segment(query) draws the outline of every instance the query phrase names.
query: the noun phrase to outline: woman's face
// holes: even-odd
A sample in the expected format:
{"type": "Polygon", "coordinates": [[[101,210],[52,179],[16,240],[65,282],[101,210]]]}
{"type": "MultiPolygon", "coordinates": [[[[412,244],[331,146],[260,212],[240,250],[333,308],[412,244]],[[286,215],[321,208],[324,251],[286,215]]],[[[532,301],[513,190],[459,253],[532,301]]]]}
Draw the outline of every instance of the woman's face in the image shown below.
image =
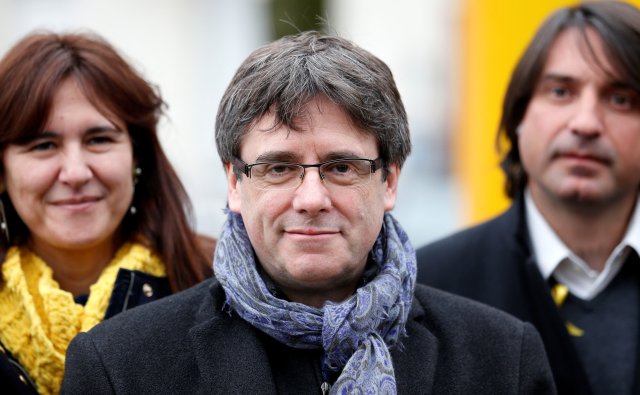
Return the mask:
{"type": "Polygon", "coordinates": [[[46,255],[63,251],[87,253],[92,251],[115,252],[115,235],[131,204],[134,190],[133,181],[134,163],[132,143],[124,123],[112,116],[110,121],[90,103],[75,80],[69,79],[61,84],[53,98],[52,107],[44,130],[34,139],[24,144],[12,144],[7,146],[3,155],[4,173],[4,186],[18,214],[30,230],[30,245],[36,253],[46,255]]]}

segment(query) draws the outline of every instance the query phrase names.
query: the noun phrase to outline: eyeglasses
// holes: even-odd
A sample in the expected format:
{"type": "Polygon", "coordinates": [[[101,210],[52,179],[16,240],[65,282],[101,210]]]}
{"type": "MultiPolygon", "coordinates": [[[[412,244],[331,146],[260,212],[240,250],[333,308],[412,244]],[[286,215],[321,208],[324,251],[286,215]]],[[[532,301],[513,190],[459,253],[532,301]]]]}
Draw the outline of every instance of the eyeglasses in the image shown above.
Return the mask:
{"type": "Polygon", "coordinates": [[[297,188],[303,181],[306,168],[317,167],[321,178],[325,184],[348,187],[366,184],[371,180],[372,174],[382,167],[382,157],[374,160],[361,158],[348,158],[331,160],[316,164],[304,164],[288,162],[262,162],[247,164],[239,158],[233,158],[232,162],[236,175],[245,174],[252,184],[260,189],[269,190],[280,190],[297,188]]]}

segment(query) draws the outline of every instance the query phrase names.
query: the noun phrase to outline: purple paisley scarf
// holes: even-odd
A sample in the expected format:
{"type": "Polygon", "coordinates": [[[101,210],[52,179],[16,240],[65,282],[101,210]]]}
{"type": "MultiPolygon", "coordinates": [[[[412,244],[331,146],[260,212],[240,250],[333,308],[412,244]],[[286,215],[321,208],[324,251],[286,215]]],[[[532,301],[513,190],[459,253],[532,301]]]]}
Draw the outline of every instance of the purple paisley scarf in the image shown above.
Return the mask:
{"type": "Polygon", "coordinates": [[[416,260],[414,250],[406,234],[395,219],[389,213],[385,214],[382,229],[370,253],[370,257],[377,266],[377,275],[366,284],[360,287],[352,296],[340,303],[327,302],[321,309],[277,298],[271,294],[257,270],[252,247],[240,215],[229,211],[228,217],[217,245],[214,267],[215,274],[225,290],[229,308],[257,328],[290,347],[305,349],[324,349],[323,371],[341,372],[330,390],[331,394],[397,394],[393,365],[389,351],[390,347],[399,345],[400,338],[405,335],[405,325],[411,304],[416,275],[416,260]]]}

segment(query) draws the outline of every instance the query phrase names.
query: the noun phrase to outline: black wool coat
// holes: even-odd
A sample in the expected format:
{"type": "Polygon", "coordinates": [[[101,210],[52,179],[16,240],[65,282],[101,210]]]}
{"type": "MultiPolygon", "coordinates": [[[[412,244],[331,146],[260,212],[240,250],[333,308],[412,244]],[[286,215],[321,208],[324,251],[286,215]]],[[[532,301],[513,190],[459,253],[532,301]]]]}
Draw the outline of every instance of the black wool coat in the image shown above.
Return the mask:
{"type": "MultiPolygon", "coordinates": [[[[321,394],[320,355],[319,350],[298,350],[285,346],[259,331],[238,316],[222,309],[225,297],[222,287],[215,279],[210,279],[196,287],[119,315],[76,337],[68,349],[62,394],[197,394],[321,394]]],[[[539,335],[532,326],[496,310],[459,297],[419,285],[416,290],[402,348],[393,348],[391,352],[399,394],[540,394],[555,393],[551,374],[539,335]]]]}
{"type": "MultiPolygon", "coordinates": [[[[417,252],[418,268],[418,282],[479,301],[509,313],[522,320],[534,324],[544,342],[559,394],[591,394],[588,378],[558,310],[551,296],[549,284],[544,280],[533,257],[531,243],[526,222],[524,199],[519,197],[505,213],[491,220],[420,248],[417,252]]],[[[635,393],[640,394],[637,381],[635,393]]]]}

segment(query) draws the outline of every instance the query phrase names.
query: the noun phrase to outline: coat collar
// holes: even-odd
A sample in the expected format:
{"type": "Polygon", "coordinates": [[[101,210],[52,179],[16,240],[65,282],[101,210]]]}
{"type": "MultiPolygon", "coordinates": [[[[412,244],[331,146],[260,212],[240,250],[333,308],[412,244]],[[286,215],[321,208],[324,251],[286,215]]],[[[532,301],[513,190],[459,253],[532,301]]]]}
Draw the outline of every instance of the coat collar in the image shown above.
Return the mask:
{"type": "MultiPolygon", "coordinates": [[[[276,394],[277,390],[273,379],[268,357],[256,329],[236,315],[221,310],[225,297],[222,288],[217,281],[213,280],[208,297],[204,299],[196,318],[196,323],[189,332],[188,337],[200,372],[201,388],[207,388],[216,393],[249,393],[276,394]]],[[[402,339],[402,344],[391,351],[399,393],[407,393],[419,388],[428,393],[433,386],[438,357],[438,340],[421,322],[425,315],[423,308],[414,297],[406,328],[407,336],[402,339]]]]}

